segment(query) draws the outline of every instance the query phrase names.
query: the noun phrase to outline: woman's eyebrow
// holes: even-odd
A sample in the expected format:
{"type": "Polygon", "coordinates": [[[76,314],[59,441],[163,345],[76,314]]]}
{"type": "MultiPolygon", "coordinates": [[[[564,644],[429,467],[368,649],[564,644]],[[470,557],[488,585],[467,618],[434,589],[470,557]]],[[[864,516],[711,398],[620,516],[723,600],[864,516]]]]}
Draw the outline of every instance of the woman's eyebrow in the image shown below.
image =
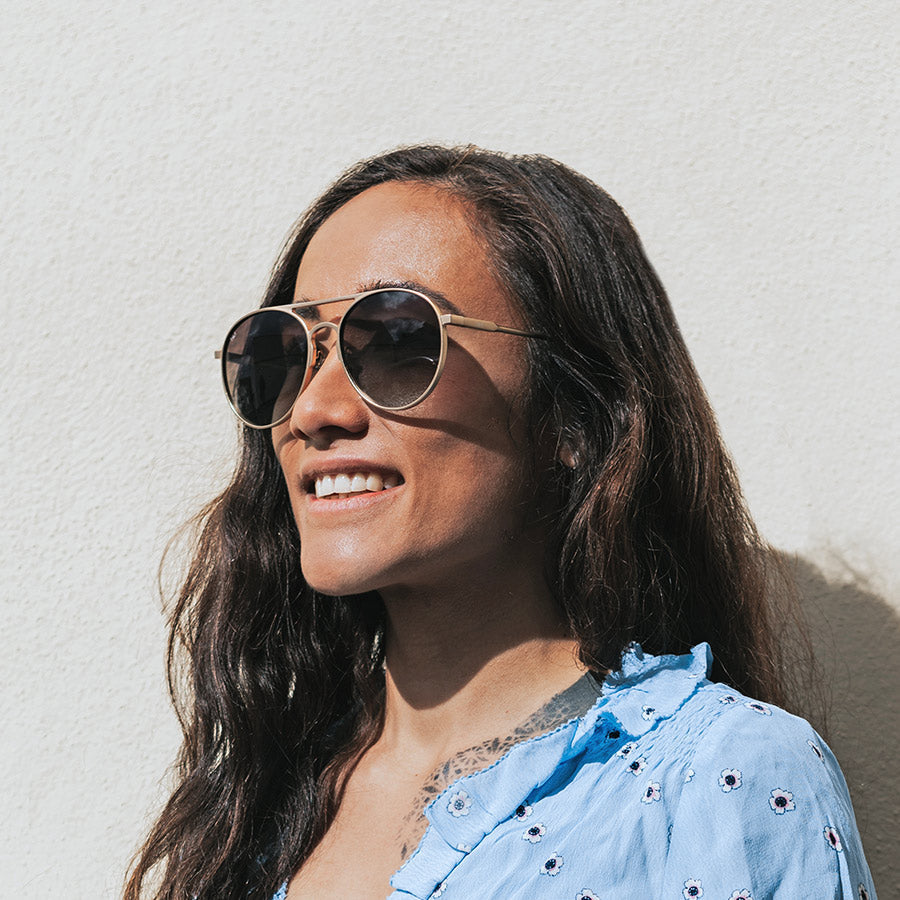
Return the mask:
{"type": "MultiPolygon", "coordinates": [[[[293,310],[294,314],[299,316],[303,319],[314,323],[320,321],[321,317],[317,306],[312,306],[304,307],[302,306],[293,310]]],[[[302,298],[298,301],[302,303],[308,302],[306,298],[302,298]]]]}
{"type": "Polygon", "coordinates": [[[361,285],[358,289],[360,293],[365,291],[394,288],[405,289],[419,292],[433,300],[438,307],[449,313],[461,316],[465,314],[441,292],[415,281],[409,280],[387,281],[381,279],[361,285]]]}
{"type": "MultiPolygon", "coordinates": [[[[434,301],[437,306],[444,311],[453,314],[463,316],[463,312],[441,292],[415,281],[409,280],[390,281],[382,279],[378,279],[373,281],[364,283],[358,286],[355,293],[361,293],[377,290],[402,289],[416,291],[425,295],[434,301]]],[[[318,301],[302,296],[294,300],[296,304],[316,303],[316,305],[296,308],[294,312],[302,318],[312,322],[318,322],[321,318],[318,304],[323,304],[328,302],[329,298],[323,298],[318,301]]]]}

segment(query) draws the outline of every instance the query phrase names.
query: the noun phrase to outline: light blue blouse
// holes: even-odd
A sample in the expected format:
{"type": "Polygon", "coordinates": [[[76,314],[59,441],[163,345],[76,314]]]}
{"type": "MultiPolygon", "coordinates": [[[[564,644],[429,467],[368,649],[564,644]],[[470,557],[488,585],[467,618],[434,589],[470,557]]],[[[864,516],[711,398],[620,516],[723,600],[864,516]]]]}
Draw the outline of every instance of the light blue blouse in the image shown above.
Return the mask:
{"type": "MultiPolygon", "coordinates": [[[[431,802],[425,811],[430,824],[414,854],[393,877],[391,899],[485,900],[553,898],[557,900],[796,900],[801,897],[875,900],[876,894],[864,856],[846,784],[833,754],[808,723],[778,708],[746,698],[729,687],[708,681],[711,653],[705,642],[683,656],[650,656],[634,644],[624,655],[621,669],[605,679],[601,697],[588,713],[546,734],[518,744],[489,768],[459,779],[431,802]]],[[[285,884],[272,900],[285,900],[285,884]]]]}

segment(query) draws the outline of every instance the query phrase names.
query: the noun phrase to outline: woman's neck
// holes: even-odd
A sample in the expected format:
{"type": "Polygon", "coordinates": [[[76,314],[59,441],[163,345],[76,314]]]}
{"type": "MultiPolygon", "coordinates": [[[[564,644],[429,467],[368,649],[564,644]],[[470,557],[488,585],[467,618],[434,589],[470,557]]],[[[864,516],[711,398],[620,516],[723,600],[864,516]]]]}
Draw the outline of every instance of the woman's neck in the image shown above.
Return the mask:
{"type": "Polygon", "coordinates": [[[418,768],[438,765],[457,752],[495,739],[503,740],[585,674],[578,659],[576,642],[568,637],[549,589],[532,579],[524,583],[471,587],[437,592],[383,592],[387,612],[385,720],[378,748],[389,756],[397,755],[418,768]]]}

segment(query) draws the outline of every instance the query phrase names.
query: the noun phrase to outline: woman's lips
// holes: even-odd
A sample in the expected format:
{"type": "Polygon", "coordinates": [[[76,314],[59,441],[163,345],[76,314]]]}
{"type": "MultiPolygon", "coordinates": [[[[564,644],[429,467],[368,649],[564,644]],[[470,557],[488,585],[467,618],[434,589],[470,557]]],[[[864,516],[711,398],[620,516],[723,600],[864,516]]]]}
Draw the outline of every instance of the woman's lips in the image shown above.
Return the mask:
{"type": "Polygon", "coordinates": [[[402,492],[403,483],[391,487],[384,486],[381,490],[372,491],[368,489],[360,492],[338,493],[332,493],[326,496],[319,497],[314,493],[307,493],[306,498],[307,508],[311,514],[322,514],[348,512],[373,507],[383,502],[391,500],[402,492]]]}

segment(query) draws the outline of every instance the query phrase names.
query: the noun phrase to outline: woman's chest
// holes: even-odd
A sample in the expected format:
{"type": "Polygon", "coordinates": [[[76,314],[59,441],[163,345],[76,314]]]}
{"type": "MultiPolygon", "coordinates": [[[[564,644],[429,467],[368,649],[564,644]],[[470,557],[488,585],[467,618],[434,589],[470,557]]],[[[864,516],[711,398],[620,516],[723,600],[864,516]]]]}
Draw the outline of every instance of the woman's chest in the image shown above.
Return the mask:
{"type": "Polygon", "coordinates": [[[326,835],[288,884],[287,900],[310,900],[347,895],[366,900],[383,900],[391,893],[390,878],[414,851],[428,823],[423,816],[419,784],[401,784],[387,789],[364,778],[356,778],[348,783],[339,810],[326,835]]]}

